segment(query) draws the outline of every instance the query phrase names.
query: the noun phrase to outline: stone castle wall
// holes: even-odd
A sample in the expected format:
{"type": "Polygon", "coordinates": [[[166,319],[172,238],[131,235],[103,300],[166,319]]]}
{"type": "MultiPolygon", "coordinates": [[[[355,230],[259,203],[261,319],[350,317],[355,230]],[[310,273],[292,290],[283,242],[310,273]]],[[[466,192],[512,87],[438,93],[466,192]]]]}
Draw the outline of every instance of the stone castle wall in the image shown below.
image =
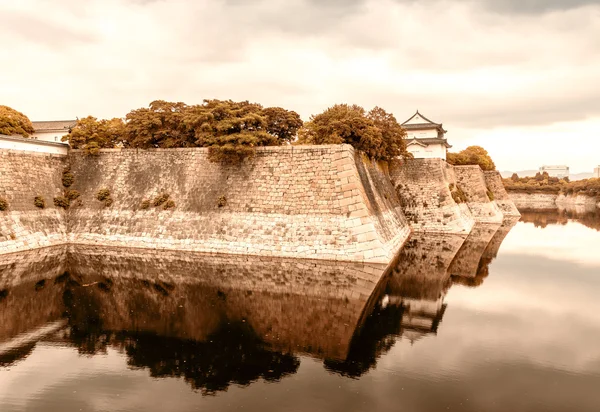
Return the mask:
{"type": "Polygon", "coordinates": [[[521,216],[517,208],[510,198],[503,184],[501,174],[497,171],[483,171],[485,182],[487,187],[492,193],[494,197],[494,200],[502,212],[504,216],[521,216]]]}
{"type": "Polygon", "coordinates": [[[348,145],[272,147],[258,149],[255,157],[236,166],[225,166],[207,161],[208,149],[103,150],[98,157],[85,156],[81,151],[71,151],[68,159],[75,178],[74,188],[83,194],[68,212],[69,242],[82,244],[189,250],[214,253],[227,253],[388,263],[399,251],[410,231],[383,165],[367,160],[348,145]],[[164,192],[176,203],[173,210],[165,210],[161,207],[142,208],[142,201],[152,199],[164,192]],[[113,204],[108,208],[95,197],[98,190],[104,188],[110,191],[113,204]]]}
{"type": "Polygon", "coordinates": [[[568,195],[548,193],[532,193],[510,192],[508,196],[514,203],[519,210],[546,210],[557,209],[576,210],[582,212],[587,211],[593,211],[600,208],[600,200],[596,198],[583,195],[568,195]]]}
{"type": "Polygon", "coordinates": [[[5,211],[0,211],[0,254],[66,243],[66,228],[63,210],[55,207],[53,203],[53,198],[62,194],[62,173],[66,164],[66,156],[61,155],[0,149],[0,197],[8,201],[10,207],[5,211]],[[36,196],[45,197],[46,209],[37,208],[33,203],[36,196]]]}
{"type": "Polygon", "coordinates": [[[467,166],[453,166],[457,184],[467,196],[467,204],[474,218],[478,222],[502,224],[503,214],[497,204],[488,197],[486,182],[484,175],[481,169],[478,165],[471,165],[467,166]]]}
{"type": "Polygon", "coordinates": [[[441,159],[408,159],[393,161],[390,166],[390,176],[402,203],[404,212],[414,230],[429,232],[454,233],[468,234],[473,226],[474,222],[470,212],[466,206],[457,205],[450,191],[450,176],[447,171],[446,162],[441,159]]]}

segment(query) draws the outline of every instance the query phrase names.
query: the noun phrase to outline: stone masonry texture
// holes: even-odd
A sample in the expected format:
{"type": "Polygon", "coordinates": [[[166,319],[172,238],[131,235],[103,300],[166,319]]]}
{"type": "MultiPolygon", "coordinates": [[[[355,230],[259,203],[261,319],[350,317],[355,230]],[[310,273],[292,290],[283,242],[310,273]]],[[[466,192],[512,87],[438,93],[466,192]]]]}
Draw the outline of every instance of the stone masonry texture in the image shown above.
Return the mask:
{"type": "Polygon", "coordinates": [[[502,178],[499,172],[494,170],[495,171],[483,171],[485,181],[487,188],[494,194],[494,200],[502,212],[505,217],[512,216],[521,216],[517,208],[510,198],[502,182],[502,178]]]}
{"type": "Polygon", "coordinates": [[[468,234],[473,226],[474,220],[466,205],[460,206],[453,200],[450,190],[450,182],[446,162],[441,159],[408,159],[393,161],[390,165],[390,176],[402,204],[404,212],[414,230],[418,231],[431,232],[468,234]]]}
{"type": "Polygon", "coordinates": [[[317,259],[388,263],[396,256],[411,230],[404,214],[408,216],[415,231],[468,234],[473,226],[473,214],[480,220],[494,220],[502,215],[496,205],[487,199],[486,178],[490,189],[501,201],[506,197],[500,180],[493,176],[485,178],[479,167],[452,167],[440,159],[415,159],[388,163],[371,161],[358,153],[349,145],[297,146],[260,148],[254,157],[238,165],[224,165],[208,162],[206,149],[107,149],[94,158],[74,149],[67,156],[0,150],[0,196],[9,202],[9,210],[0,212],[0,254],[66,244],[99,245],[317,259]],[[68,169],[74,175],[74,184],[69,188],[82,193],[66,211],[53,205],[54,197],[64,195],[62,172],[68,169]],[[449,189],[452,184],[461,186],[469,197],[469,204],[455,204],[449,189]],[[172,209],[152,205],[154,199],[165,193],[175,203],[172,209]],[[112,203],[109,207],[95,197],[100,188],[109,190],[112,203]],[[43,210],[34,206],[35,196],[42,196],[47,204],[43,210]]]}
{"type": "Polygon", "coordinates": [[[478,165],[470,166],[453,166],[457,184],[467,196],[467,204],[476,222],[501,224],[503,220],[503,214],[497,204],[488,197],[488,189],[484,175],[481,169],[478,165]]]}
{"type": "Polygon", "coordinates": [[[238,165],[221,165],[207,160],[208,149],[157,149],[153,150],[119,149],[102,150],[98,157],[85,156],[82,152],[74,150],[69,153],[69,163],[76,182],[72,187],[83,194],[67,213],[69,243],[186,250],[213,253],[226,253],[389,263],[409,235],[410,230],[386,173],[385,167],[362,157],[349,145],[297,146],[260,148],[254,157],[238,165]],[[141,208],[144,201],[151,201],[161,194],[167,194],[176,206],[170,210],[158,207],[141,208]],[[108,189],[113,202],[109,208],[95,198],[99,189],[108,189]]]}
{"type": "Polygon", "coordinates": [[[7,211],[0,211],[0,254],[22,250],[26,250],[53,245],[64,244],[66,240],[65,212],[61,209],[54,206],[53,197],[62,195],[64,189],[62,185],[62,173],[66,165],[66,156],[9,150],[2,149],[0,153],[0,198],[6,199],[10,205],[7,211]],[[45,198],[46,208],[41,210],[34,205],[34,200],[37,195],[45,198]]]}

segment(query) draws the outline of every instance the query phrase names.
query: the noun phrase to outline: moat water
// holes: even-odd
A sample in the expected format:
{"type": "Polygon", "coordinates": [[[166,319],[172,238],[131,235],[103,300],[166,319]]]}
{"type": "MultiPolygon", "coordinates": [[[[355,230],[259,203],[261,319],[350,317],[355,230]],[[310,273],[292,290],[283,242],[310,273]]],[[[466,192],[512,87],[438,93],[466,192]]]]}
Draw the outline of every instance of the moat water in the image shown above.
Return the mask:
{"type": "Polygon", "coordinates": [[[521,221],[492,227],[480,225],[469,238],[413,236],[392,273],[388,273],[368,298],[360,294],[366,282],[338,287],[345,273],[376,273],[377,267],[283,260],[205,260],[190,254],[136,255],[136,251],[102,250],[60,250],[0,258],[0,380],[0,411],[399,411],[600,411],[600,216],[596,213],[524,213],[521,221]],[[286,291],[285,286],[302,280],[302,287],[286,291]]]}

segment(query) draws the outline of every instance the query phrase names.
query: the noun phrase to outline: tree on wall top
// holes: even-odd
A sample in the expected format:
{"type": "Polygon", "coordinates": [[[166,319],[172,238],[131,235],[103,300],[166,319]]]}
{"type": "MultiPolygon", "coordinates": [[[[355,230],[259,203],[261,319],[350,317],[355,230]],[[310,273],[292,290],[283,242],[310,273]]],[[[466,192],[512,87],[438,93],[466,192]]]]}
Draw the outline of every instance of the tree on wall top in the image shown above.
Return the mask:
{"type": "Polygon", "coordinates": [[[447,163],[458,166],[463,165],[479,165],[482,170],[495,170],[496,166],[486,150],[479,146],[469,146],[463,151],[456,153],[447,153],[447,163]]]}
{"type": "Polygon", "coordinates": [[[11,136],[12,135],[20,135],[24,137],[29,137],[29,135],[35,131],[31,122],[27,116],[22,113],[7,106],[0,105],[0,134],[11,136]]]}
{"type": "Polygon", "coordinates": [[[305,124],[304,128],[300,130],[298,143],[303,144],[339,144],[346,143],[352,145],[355,149],[360,150],[372,158],[387,160],[406,154],[405,131],[396,120],[393,115],[378,107],[367,113],[364,108],[357,105],[337,104],[327,109],[320,114],[311,117],[310,121],[305,124]]]}

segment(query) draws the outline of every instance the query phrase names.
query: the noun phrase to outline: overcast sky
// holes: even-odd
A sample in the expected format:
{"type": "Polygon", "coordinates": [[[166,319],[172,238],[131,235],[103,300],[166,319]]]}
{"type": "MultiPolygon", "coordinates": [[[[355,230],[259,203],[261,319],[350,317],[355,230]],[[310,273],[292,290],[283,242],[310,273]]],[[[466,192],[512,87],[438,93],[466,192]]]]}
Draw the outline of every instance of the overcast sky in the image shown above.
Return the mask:
{"type": "Polygon", "coordinates": [[[591,171],[600,161],[600,0],[168,0],[0,0],[0,47],[3,57],[0,72],[0,102],[27,114],[33,120],[60,120],[91,115],[102,118],[123,116],[133,108],[145,107],[154,99],[199,103],[205,98],[248,100],[298,111],[305,120],[335,103],[356,103],[368,109],[378,104],[404,121],[417,110],[434,121],[443,123],[456,150],[475,143],[488,149],[500,170],[534,169],[543,164],[568,164],[573,172],[591,171]]]}

